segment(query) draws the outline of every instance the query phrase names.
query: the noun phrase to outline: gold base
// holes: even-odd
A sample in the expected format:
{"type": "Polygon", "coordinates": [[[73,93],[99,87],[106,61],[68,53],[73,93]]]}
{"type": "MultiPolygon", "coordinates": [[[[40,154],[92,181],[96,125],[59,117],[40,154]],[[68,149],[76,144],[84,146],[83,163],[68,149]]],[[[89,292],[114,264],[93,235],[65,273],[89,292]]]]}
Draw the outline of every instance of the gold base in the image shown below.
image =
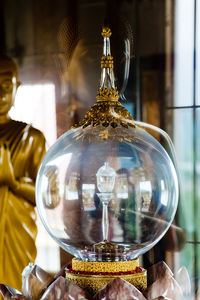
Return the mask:
{"type": "MultiPolygon", "coordinates": [[[[66,279],[69,280],[83,289],[93,295],[97,292],[107,284],[114,279],[119,277],[127,281],[132,284],[142,292],[146,291],[147,285],[147,281],[146,270],[138,273],[132,274],[109,275],[105,274],[96,275],[76,274],[72,273],[67,270],[66,273],[66,279]]],[[[102,272],[112,273],[121,272],[121,273],[130,271],[135,269],[139,264],[138,260],[122,262],[90,262],[80,261],[76,259],[72,259],[72,269],[75,271],[95,272],[99,272],[104,273],[102,272]]]]}
{"type": "Polygon", "coordinates": [[[126,272],[131,271],[136,269],[136,267],[139,267],[139,259],[137,259],[129,261],[109,262],[83,261],[76,259],[78,258],[73,258],[72,261],[72,269],[75,271],[88,272],[92,273],[101,272],[101,273],[106,272],[111,273],[122,272],[126,272]]]}

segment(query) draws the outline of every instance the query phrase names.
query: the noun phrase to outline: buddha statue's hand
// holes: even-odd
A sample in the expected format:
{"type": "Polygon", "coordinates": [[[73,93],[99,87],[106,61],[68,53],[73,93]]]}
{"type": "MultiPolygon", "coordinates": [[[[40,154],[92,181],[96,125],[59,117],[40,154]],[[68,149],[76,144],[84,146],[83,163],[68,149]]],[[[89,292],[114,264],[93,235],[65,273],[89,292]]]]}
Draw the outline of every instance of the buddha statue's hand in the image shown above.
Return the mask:
{"type": "Polygon", "coordinates": [[[8,145],[5,143],[2,144],[0,144],[0,184],[2,185],[6,185],[13,190],[17,189],[18,184],[14,174],[13,164],[12,166],[10,151],[8,145]]]}

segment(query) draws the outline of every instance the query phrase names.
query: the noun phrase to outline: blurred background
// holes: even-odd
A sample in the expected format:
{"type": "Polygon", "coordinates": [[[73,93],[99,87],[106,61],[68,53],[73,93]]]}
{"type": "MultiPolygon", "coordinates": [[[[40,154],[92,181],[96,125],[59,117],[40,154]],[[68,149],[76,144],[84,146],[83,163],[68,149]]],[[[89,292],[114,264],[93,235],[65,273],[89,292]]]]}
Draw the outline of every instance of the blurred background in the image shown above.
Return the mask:
{"type": "MultiPolygon", "coordinates": [[[[175,273],[184,265],[187,269],[191,278],[193,299],[200,299],[200,79],[200,0],[60,0],[54,1],[24,0],[0,0],[0,44],[7,54],[15,59],[19,68],[19,79],[22,83],[18,90],[15,104],[11,112],[12,118],[30,123],[44,133],[49,147],[74,123],[79,121],[94,102],[100,78],[100,59],[102,51],[101,27],[107,17],[112,30],[111,49],[115,64],[116,83],[122,95],[121,100],[134,118],[157,126],[165,130],[171,137],[175,146],[180,177],[180,196],[177,214],[174,223],[160,243],[143,257],[144,268],[160,260],[165,260],[175,273]],[[125,77],[129,70],[129,78],[125,77]]],[[[36,263],[47,270],[54,272],[70,259],[55,243],[48,235],[38,219],[38,235],[37,242],[38,254],[36,263]]]]}

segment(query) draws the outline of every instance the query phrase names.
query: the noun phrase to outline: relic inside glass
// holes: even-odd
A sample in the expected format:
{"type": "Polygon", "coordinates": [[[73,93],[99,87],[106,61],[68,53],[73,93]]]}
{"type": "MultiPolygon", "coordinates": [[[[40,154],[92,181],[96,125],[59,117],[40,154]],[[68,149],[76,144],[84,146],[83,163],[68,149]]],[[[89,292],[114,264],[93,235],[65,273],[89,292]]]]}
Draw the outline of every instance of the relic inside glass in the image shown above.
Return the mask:
{"type": "Polygon", "coordinates": [[[82,261],[105,262],[134,260],[154,246],[162,237],[169,227],[174,217],[177,205],[178,195],[178,188],[177,177],[174,165],[166,151],[157,140],[133,120],[130,114],[119,102],[119,94],[115,85],[113,66],[113,60],[110,49],[110,38],[111,32],[109,28],[103,28],[102,35],[104,40],[103,55],[101,61],[101,77],[100,86],[97,96],[97,102],[91,107],[82,121],[58,139],[56,143],[50,148],[42,162],[37,179],[37,205],[41,219],[48,232],[58,243],[64,249],[82,261]]]}

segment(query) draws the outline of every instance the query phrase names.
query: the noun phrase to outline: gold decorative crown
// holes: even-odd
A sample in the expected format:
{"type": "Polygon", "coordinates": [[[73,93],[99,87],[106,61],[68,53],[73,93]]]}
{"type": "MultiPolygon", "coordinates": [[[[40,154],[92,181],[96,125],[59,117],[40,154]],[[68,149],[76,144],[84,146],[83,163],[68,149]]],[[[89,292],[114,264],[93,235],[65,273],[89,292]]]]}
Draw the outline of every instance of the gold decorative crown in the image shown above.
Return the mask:
{"type": "Polygon", "coordinates": [[[109,27],[105,27],[105,25],[102,29],[102,33],[101,33],[104,38],[109,38],[110,37],[112,33],[110,28],[109,27]]]}
{"type": "MultiPolygon", "coordinates": [[[[131,115],[121,104],[118,100],[120,96],[118,91],[115,86],[114,67],[114,61],[110,49],[110,42],[111,30],[107,27],[103,27],[102,34],[104,40],[103,55],[101,59],[101,77],[100,86],[96,97],[97,101],[88,111],[83,120],[77,124],[74,125],[73,128],[82,127],[83,129],[91,125],[94,127],[100,126],[107,127],[111,126],[113,128],[122,127],[128,129],[128,127],[135,127],[135,125],[131,115]]],[[[102,134],[103,139],[108,138],[108,134],[102,134]]],[[[126,134],[123,135],[126,136],[126,134]]]]}
{"type": "Polygon", "coordinates": [[[117,89],[115,88],[108,89],[106,85],[104,88],[99,88],[99,89],[98,93],[96,97],[98,101],[102,101],[117,100],[119,99],[119,93],[117,89]]]}

